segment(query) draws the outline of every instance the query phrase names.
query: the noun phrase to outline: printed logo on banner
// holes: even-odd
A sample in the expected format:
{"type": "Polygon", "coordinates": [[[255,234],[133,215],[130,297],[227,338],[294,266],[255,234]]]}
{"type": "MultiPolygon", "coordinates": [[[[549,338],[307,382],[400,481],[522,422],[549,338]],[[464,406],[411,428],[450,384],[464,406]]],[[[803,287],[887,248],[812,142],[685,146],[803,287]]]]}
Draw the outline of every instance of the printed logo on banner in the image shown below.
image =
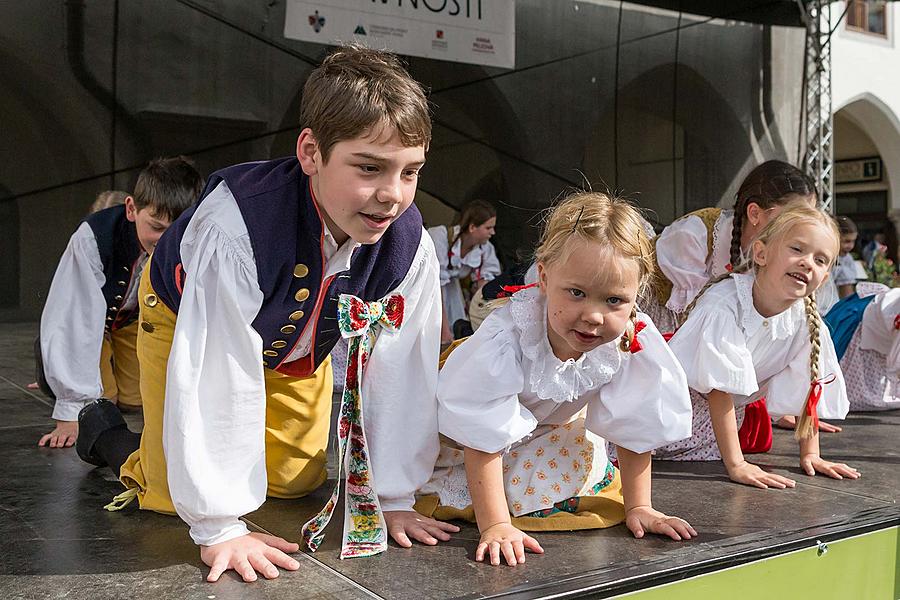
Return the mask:
{"type": "Polygon", "coordinates": [[[355,36],[356,35],[367,35],[365,28],[361,25],[358,25],[354,31],[355,36]]]}
{"type": "Polygon", "coordinates": [[[309,23],[312,27],[317,34],[323,29],[326,20],[324,16],[320,16],[318,10],[316,10],[314,15],[309,15],[308,18],[309,23]]]}
{"type": "Polygon", "coordinates": [[[445,39],[445,32],[441,29],[435,30],[435,34],[434,38],[431,43],[432,50],[437,50],[446,51],[448,48],[448,43],[445,39]]]}
{"type": "Polygon", "coordinates": [[[489,54],[495,54],[495,49],[491,39],[486,37],[476,37],[472,45],[473,52],[489,54]]]}

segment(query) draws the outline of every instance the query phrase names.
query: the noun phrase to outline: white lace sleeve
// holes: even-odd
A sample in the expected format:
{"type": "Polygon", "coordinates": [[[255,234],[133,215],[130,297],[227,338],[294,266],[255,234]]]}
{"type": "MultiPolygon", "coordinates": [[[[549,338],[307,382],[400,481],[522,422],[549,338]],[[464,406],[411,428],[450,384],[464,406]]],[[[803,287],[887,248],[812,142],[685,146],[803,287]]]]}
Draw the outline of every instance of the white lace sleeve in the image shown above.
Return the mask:
{"type": "Polygon", "coordinates": [[[475,334],[454,350],[439,374],[438,395],[438,419],[440,432],[462,445],[485,452],[499,452],[532,432],[537,425],[537,419],[518,401],[518,395],[524,388],[525,382],[515,330],[507,306],[496,310],[487,318],[475,334]]]}
{"type": "Polygon", "coordinates": [[[482,250],[484,254],[483,257],[483,265],[481,271],[481,276],[485,281],[489,281],[497,277],[501,272],[501,265],[497,256],[495,248],[492,243],[488,241],[483,246],[482,250]]]}
{"type": "Polygon", "coordinates": [[[642,349],[633,353],[625,353],[621,367],[610,382],[600,389],[600,402],[590,402],[587,409],[586,427],[594,433],[618,445],[636,452],[645,452],[691,436],[692,408],[685,374],[663,337],[647,315],[639,314],[638,321],[645,323],[645,327],[636,335],[642,349]]]}
{"type": "Polygon", "coordinates": [[[660,269],[673,286],[671,294],[665,307],[677,313],[682,312],[708,280],[708,268],[706,263],[708,252],[708,232],[703,220],[695,216],[687,216],[666,227],[656,240],[656,255],[660,269]]]}
{"type": "Polygon", "coordinates": [[[670,340],[669,346],[684,369],[689,387],[701,393],[708,393],[713,389],[732,394],[749,396],[759,389],[751,353],[746,344],[746,338],[736,319],[734,299],[720,295],[721,288],[734,284],[729,279],[711,287],[701,299],[686,321],[670,340]]]}

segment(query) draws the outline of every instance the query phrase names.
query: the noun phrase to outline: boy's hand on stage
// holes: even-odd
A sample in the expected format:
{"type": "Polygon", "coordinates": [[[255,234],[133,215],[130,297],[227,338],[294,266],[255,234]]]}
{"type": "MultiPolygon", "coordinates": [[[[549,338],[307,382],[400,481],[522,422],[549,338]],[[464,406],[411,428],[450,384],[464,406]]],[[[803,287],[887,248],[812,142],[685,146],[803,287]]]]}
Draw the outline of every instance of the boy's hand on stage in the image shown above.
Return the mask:
{"type": "Polygon", "coordinates": [[[459,532],[459,527],[448,523],[425,517],[414,511],[387,511],[383,513],[388,530],[392,538],[402,547],[408,548],[412,546],[411,538],[428,545],[436,545],[439,541],[450,541],[450,536],[448,532],[459,532]]]}
{"type": "Polygon", "coordinates": [[[841,479],[845,478],[856,479],[860,477],[859,471],[843,463],[833,463],[822,458],[817,454],[810,453],[801,456],[800,463],[801,467],[807,475],[814,476],[817,472],[825,474],[835,479],[841,479]]]}
{"type": "Polygon", "coordinates": [[[732,481],[764,489],[771,487],[779,489],[792,488],[796,485],[795,481],[786,477],[764,471],[758,466],[744,461],[739,464],[732,467],[726,465],[729,477],[732,481]]]}
{"type": "Polygon", "coordinates": [[[211,569],[207,577],[207,582],[216,582],[225,570],[233,569],[247,582],[257,581],[257,571],[269,580],[278,577],[279,572],[276,566],[289,570],[298,570],[299,562],[287,555],[288,552],[298,552],[299,544],[289,542],[279,537],[258,533],[251,533],[230,540],[209,546],[201,546],[201,559],[211,569]]]}
{"type": "Polygon", "coordinates": [[[78,421],[56,421],[57,425],[53,431],[42,436],[37,444],[42,447],[47,446],[51,448],[59,448],[70,447],[75,444],[78,434],[78,421]]]}
{"type": "Polygon", "coordinates": [[[481,533],[480,542],[476,550],[475,561],[482,562],[488,553],[490,562],[494,566],[500,565],[504,557],[510,566],[525,563],[525,550],[537,553],[543,553],[543,549],[536,540],[507,522],[502,522],[491,526],[481,533]]]}
{"type": "Polygon", "coordinates": [[[692,526],[683,519],[666,515],[654,509],[650,506],[636,506],[626,511],[626,525],[636,538],[642,538],[646,532],[654,533],[668,536],[673,539],[678,541],[690,539],[698,535],[692,526]]]}

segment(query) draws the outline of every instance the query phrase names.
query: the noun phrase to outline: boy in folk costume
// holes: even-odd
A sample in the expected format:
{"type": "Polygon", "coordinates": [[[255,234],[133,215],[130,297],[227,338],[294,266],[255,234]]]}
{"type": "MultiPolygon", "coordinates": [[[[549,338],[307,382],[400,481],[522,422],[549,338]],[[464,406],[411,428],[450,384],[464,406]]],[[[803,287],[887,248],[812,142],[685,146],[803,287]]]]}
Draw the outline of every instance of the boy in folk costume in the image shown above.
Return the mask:
{"type": "MultiPolygon", "coordinates": [[[[371,555],[387,548],[387,532],[402,546],[447,540],[456,527],[419,516],[412,510],[415,490],[428,480],[438,451],[435,395],[441,316],[437,259],[412,201],[432,130],[428,106],[422,89],[391,53],[346,46],[333,53],[311,74],[304,87],[296,156],[229,167],[212,175],[199,206],[178,221],[160,243],[141,286],[141,353],[146,425],[138,448],[119,470],[122,482],[137,494],[143,509],[177,513],[186,522],[214,581],[227,569],[234,569],[247,581],[278,576],[277,566],[293,570],[300,565],[284,553],[298,550],[297,543],[249,532],[239,517],[260,507],[267,495],[297,499],[324,483],[332,388],[329,352],[341,336],[350,339],[350,359],[339,424],[341,482],[346,476],[348,489],[342,557],[371,555]]],[[[93,422],[105,420],[114,426],[84,448],[88,458],[116,457],[112,439],[131,434],[106,411],[110,406],[94,405],[93,422]]],[[[304,542],[314,550],[337,502],[337,489],[325,509],[303,527],[304,542]]]]}
{"type": "Polygon", "coordinates": [[[115,399],[122,409],[140,410],[139,370],[136,348],[138,307],[137,288],[146,261],[161,235],[178,216],[195,202],[203,186],[203,178],[184,156],[152,160],[140,173],[132,196],[121,192],[105,192],[104,195],[124,194],[124,202],[103,206],[85,219],[72,236],[61,258],[48,294],[41,320],[41,334],[36,346],[37,376],[41,389],[56,400],[52,416],[56,423],[53,431],[42,436],[38,443],[53,448],[71,447],[78,436],[77,415],[85,404],[101,397],[115,399]]]}

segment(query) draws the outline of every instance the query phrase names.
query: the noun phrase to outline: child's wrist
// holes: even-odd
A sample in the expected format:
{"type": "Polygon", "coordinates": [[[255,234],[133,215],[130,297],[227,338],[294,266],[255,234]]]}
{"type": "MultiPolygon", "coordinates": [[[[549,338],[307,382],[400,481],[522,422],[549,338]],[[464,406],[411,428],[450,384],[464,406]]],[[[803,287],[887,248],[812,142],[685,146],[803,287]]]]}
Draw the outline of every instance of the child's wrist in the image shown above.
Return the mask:
{"type": "Polygon", "coordinates": [[[653,508],[651,504],[647,503],[648,504],[637,504],[633,506],[627,507],[626,507],[625,511],[626,515],[631,511],[639,508],[643,508],[652,509],[653,508]]]}
{"type": "Polygon", "coordinates": [[[503,520],[499,520],[494,522],[490,525],[486,527],[479,527],[480,533],[484,534],[483,533],[498,525],[504,524],[508,525],[512,524],[510,519],[503,520]]]}

